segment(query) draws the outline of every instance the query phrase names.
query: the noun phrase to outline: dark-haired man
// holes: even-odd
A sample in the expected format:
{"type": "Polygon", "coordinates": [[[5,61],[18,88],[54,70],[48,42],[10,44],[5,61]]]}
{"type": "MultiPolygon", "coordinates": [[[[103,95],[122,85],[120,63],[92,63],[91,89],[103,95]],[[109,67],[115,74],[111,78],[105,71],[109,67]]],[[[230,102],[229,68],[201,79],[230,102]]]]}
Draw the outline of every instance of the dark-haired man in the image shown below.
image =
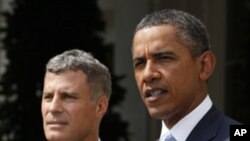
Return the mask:
{"type": "Polygon", "coordinates": [[[215,106],[210,99],[207,89],[207,81],[213,72],[216,63],[216,59],[210,48],[210,44],[205,26],[195,17],[183,11],[165,9],[160,11],[155,12],[144,17],[138,25],[135,31],[133,42],[132,52],[135,78],[143,101],[147,108],[149,113],[152,117],[163,121],[162,132],[159,141],[220,141],[229,140],[229,124],[238,124],[238,122],[231,119],[222,114],[215,106]]]}

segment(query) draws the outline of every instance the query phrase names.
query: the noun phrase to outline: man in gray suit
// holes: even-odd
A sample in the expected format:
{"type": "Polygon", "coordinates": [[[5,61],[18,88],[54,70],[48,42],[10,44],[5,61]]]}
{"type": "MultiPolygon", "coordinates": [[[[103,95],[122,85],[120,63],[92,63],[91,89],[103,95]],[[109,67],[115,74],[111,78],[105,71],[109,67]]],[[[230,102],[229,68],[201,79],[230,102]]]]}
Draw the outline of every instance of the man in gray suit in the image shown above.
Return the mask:
{"type": "Polygon", "coordinates": [[[100,141],[99,136],[99,127],[102,119],[107,110],[109,98],[111,94],[111,77],[108,68],[106,67],[88,53],[75,49],[73,50],[66,51],[49,60],[46,67],[46,72],[44,80],[44,84],[42,100],[42,107],[43,125],[46,138],[49,141],[100,141]]]}
{"type": "Polygon", "coordinates": [[[213,72],[216,62],[215,56],[211,50],[208,34],[204,25],[196,18],[188,13],[182,11],[165,9],[148,15],[141,20],[135,31],[133,42],[132,53],[135,78],[143,101],[147,108],[150,115],[154,118],[162,120],[162,131],[159,140],[162,141],[222,141],[229,139],[229,125],[239,123],[222,114],[215,106],[209,96],[207,89],[207,81],[213,72]]]}

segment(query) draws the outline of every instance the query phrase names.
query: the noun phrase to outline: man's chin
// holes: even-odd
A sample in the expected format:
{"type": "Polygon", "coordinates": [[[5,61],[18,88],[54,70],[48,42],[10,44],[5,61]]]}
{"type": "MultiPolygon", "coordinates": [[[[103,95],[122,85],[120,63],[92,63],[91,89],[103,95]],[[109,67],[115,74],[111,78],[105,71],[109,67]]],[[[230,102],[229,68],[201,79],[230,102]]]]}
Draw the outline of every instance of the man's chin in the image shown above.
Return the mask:
{"type": "Polygon", "coordinates": [[[48,133],[45,135],[47,140],[50,141],[61,141],[65,140],[66,137],[65,134],[61,133],[52,132],[54,133],[48,133]]]}
{"type": "Polygon", "coordinates": [[[152,118],[159,119],[163,119],[164,116],[165,115],[161,113],[163,112],[153,111],[149,111],[149,113],[152,118]]]}

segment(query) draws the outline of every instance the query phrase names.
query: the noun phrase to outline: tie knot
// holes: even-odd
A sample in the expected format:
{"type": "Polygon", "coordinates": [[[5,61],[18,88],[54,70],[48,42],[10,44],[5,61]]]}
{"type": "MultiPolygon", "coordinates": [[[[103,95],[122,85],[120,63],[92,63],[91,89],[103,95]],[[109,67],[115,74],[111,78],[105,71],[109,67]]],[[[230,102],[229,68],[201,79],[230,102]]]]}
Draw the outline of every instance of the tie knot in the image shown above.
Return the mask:
{"type": "Polygon", "coordinates": [[[173,135],[169,133],[165,138],[164,141],[176,141],[176,140],[173,136],[173,135]]]}

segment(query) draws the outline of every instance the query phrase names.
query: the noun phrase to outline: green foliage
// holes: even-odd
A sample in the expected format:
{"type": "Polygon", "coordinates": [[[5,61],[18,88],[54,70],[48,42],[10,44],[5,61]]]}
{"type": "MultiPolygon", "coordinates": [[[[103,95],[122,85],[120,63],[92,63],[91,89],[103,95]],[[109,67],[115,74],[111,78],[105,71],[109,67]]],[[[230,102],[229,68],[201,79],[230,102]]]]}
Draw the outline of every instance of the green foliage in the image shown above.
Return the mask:
{"type": "MultiPolygon", "coordinates": [[[[9,13],[3,13],[7,21],[8,26],[4,31],[7,35],[4,41],[4,46],[10,63],[7,68],[7,71],[3,77],[1,83],[2,88],[0,92],[6,100],[0,104],[0,136],[0,140],[11,141],[40,141],[44,140],[41,115],[40,109],[41,105],[41,95],[45,65],[49,58],[66,50],[75,48],[82,49],[91,53],[102,62],[108,66],[112,73],[112,56],[113,52],[111,44],[104,44],[100,33],[104,31],[105,27],[105,23],[102,18],[102,14],[97,5],[96,0],[75,0],[71,1],[67,0],[14,0],[13,5],[13,14],[9,13]]],[[[125,90],[117,84],[123,77],[113,76],[113,95],[111,99],[110,109],[102,123],[100,134],[104,141],[117,141],[121,139],[128,141],[128,135],[127,131],[128,123],[122,120],[119,114],[114,111],[113,107],[118,105],[124,98],[125,90]]]]}

